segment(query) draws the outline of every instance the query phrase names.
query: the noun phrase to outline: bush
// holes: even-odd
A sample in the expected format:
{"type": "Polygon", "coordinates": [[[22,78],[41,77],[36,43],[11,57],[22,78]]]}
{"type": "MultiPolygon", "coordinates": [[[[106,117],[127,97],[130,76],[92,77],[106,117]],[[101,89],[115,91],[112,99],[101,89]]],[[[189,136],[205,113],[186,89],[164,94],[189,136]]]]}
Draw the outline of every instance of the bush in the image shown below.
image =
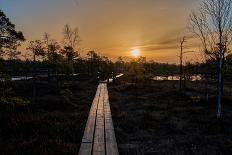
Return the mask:
{"type": "Polygon", "coordinates": [[[4,108],[12,108],[24,106],[30,105],[31,103],[29,100],[17,97],[11,97],[5,98],[7,97],[1,97],[0,100],[0,106],[4,108]]]}

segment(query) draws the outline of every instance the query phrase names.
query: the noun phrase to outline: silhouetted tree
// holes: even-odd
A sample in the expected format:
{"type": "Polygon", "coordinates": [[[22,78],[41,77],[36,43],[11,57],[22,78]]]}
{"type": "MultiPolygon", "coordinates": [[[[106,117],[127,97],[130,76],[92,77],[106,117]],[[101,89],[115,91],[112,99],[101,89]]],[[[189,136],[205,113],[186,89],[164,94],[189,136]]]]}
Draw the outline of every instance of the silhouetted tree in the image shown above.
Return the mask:
{"type": "Polygon", "coordinates": [[[186,38],[184,36],[180,41],[180,57],[179,55],[180,59],[180,74],[179,89],[181,93],[182,91],[182,87],[183,73],[183,56],[184,52],[183,54],[184,43],[186,42],[186,38]]]}
{"type": "Polygon", "coordinates": [[[69,67],[71,72],[73,73],[74,70],[73,65],[73,60],[78,57],[79,57],[79,55],[78,51],[75,50],[78,48],[78,47],[81,40],[80,37],[78,28],[76,28],[72,29],[67,23],[64,27],[63,31],[64,39],[64,47],[63,54],[66,55],[68,61],[68,65],[70,65],[69,67]]]}
{"type": "Polygon", "coordinates": [[[129,76],[131,80],[134,84],[135,90],[135,94],[136,100],[137,102],[138,93],[137,88],[139,83],[143,83],[145,78],[145,68],[144,66],[146,62],[146,58],[144,57],[137,57],[139,58],[134,58],[133,60],[128,63],[127,62],[128,70],[127,75],[129,76]]]}
{"type": "Polygon", "coordinates": [[[230,54],[226,57],[225,62],[225,69],[226,77],[227,79],[231,79],[232,77],[232,54],[230,54]]]}
{"type": "Polygon", "coordinates": [[[66,69],[68,69],[67,72],[68,74],[72,74],[74,72],[73,63],[73,59],[75,58],[75,54],[74,49],[70,46],[65,46],[63,51],[62,49],[62,53],[66,56],[68,68],[66,69]]]}
{"type": "Polygon", "coordinates": [[[63,31],[64,39],[64,45],[67,47],[73,47],[71,48],[76,49],[78,46],[81,40],[80,37],[78,28],[76,28],[72,29],[67,23],[64,27],[63,31]]]}
{"type": "Polygon", "coordinates": [[[25,40],[25,39],[22,32],[18,31],[15,30],[15,25],[10,22],[9,17],[8,19],[2,10],[0,10],[0,55],[1,57],[7,55],[5,56],[10,56],[10,58],[14,58],[15,56],[19,54],[16,50],[17,48],[20,44],[20,42],[25,40]]]}
{"type": "Polygon", "coordinates": [[[45,53],[46,57],[46,61],[48,66],[47,65],[48,69],[48,79],[50,82],[50,76],[51,72],[53,72],[57,73],[58,69],[58,66],[63,62],[63,58],[61,54],[60,53],[61,48],[58,42],[57,42],[53,39],[51,39],[49,34],[47,33],[45,33],[44,36],[43,40],[44,40],[46,55],[45,53]]]}
{"type": "Polygon", "coordinates": [[[100,59],[101,59],[99,55],[94,51],[90,51],[87,53],[89,65],[89,72],[91,75],[92,76],[96,76],[99,71],[99,67],[100,59]]]}
{"type": "Polygon", "coordinates": [[[115,69],[117,73],[122,73],[124,71],[125,63],[126,62],[124,62],[122,57],[118,57],[118,58],[115,63],[115,68],[117,69],[115,69]]]}
{"type": "MultiPolygon", "coordinates": [[[[0,60],[0,77],[4,77],[5,80],[7,76],[7,75],[2,72],[4,72],[4,68],[2,62],[3,61],[2,57],[7,57],[11,59],[16,58],[18,54],[20,54],[21,53],[17,51],[17,47],[20,46],[20,42],[25,40],[25,39],[22,32],[18,31],[15,30],[15,25],[11,23],[11,21],[6,16],[4,12],[0,9],[0,60]]],[[[0,86],[1,87],[4,89],[0,91],[2,91],[4,95],[6,90],[6,89],[10,89],[5,87],[5,83],[4,81],[3,84],[4,87],[0,86]]],[[[0,83],[2,83],[1,81],[0,83]]]]}
{"type": "Polygon", "coordinates": [[[33,70],[33,103],[35,103],[36,97],[36,71],[37,73],[36,68],[36,57],[40,57],[40,56],[44,57],[45,55],[45,50],[44,43],[39,40],[34,40],[36,41],[31,41],[27,49],[31,51],[33,54],[33,63],[34,61],[33,70]]]}
{"type": "Polygon", "coordinates": [[[218,74],[217,81],[217,100],[218,106],[217,117],[220,118],[221,116],[221,109],[223,89],[223,67],[225,56],[227,52],[227,48],[230,44],[232,40],[232,0],[204,0],[202,4],[197,13],[193,12],[190,16],[191,29],[200,39],[202,43],[203,47],[203,51],[210,57],[217,61],[218,74]]]}

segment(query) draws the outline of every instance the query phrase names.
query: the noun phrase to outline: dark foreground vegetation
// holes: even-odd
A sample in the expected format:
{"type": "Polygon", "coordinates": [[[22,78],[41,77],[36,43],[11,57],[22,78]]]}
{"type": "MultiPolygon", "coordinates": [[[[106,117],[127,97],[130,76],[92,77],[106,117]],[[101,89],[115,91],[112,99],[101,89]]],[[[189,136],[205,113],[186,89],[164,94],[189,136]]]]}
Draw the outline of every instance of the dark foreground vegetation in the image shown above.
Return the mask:
{"type": "Polygon", "coordinates": [[[27,40],[22,32],[16,30],[14,25],[1,9],[0,12],[0,119],[1,123],[0,134],[0,154],[27,155],[68,155],[77,154],[90,108],[96,89],[99,80],[104,80],[110,77],[114,79],[116,74],[123,73],[124,77],[109,87],[109,94],[118,145],[121,154],[206,154],[214,155],[221,154],[232,154],[232,108],[231,104],[232,86],[232,56],[230,48],[232,37],[232,0],[205,0],[197,12],[190,15],[190,29],[202,43],[200,49],[202,61],[193,63],[183,63],[184,54],[189,52],[185,46],[186,40],[194,36],[181,38],[180,60],[179,64],[163,64],[152,61],[147,61],[145,57],[124,58],[120,57],[114,62],[104,56],[99,55],[97,51],[81,51],[80,46],[81,39],[78,28],[73,28],[68,25],[64,26],[62,35],[64,40],[57,41],[46,32],[42,38],[28,42],[26,51],[19,51],[18,47],[27,40]],[[180,81],[156,81],[150,80],[155,76],[178,76],[180,81]],[[30,80],[13,81],[13,76],[30,76],[30,80]],[[191,76],[199,76],[201,81],[189,82],[191,76]]]}
{"type": "Polygon", "coordinates": [[[21,81],[8,83],[8,88],[11,88],[8,93],[8,97],[1,97],[0,100],[1,105],[0,108],[0,120],[1,124],[0,133],[0,154],[13,155],[70,155],[78,153],[85,126],[92,101],[95,94],[97,83],[87,79],[83,80],[77,78],[72,80],[63,79],[59,79],[59,82],[55,81],[48,83],[46,79],[37,80],[37,94],[36,103],[32,104],[31,100],[33,83],[32,81],[21,81]]]}
{"type": "Polygon", "coordinates": [[[232,100],[232,87],[227,83],[228,89],[224,92],[227,94],[223,99],[223,116],[219,121],[215,115],[216,111],[215,87],[211,87],[209,100],[208,104],[201,96],[204,92],[204,84],[201,82],[190,82],[186,83],[186,93],[181,95],[178,90],[180,84],[176,81],[157,81],[147,80],[143,82],[133,83],[126,77],[119,79],[115,85],[109,85],[109,94],[115,130],[120,154],[172,154],[176,155],[185,154],[195,154],[199,155],[204,154],[217,155],[221,154],[228,155],[232,154],[232,124],[231,120],[232,116],[232,108],[231,104],[232,100]]]}

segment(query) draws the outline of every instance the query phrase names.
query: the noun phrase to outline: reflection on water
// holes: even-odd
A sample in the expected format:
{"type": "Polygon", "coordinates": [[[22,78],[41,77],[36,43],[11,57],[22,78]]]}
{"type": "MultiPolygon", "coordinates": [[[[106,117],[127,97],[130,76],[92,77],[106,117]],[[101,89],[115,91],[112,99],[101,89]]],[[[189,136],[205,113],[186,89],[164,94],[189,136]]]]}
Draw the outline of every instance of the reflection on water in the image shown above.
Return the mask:
{"type": "Polygon", "coordinates": [[[120,74],[115,77],[118,78],[124,75],[125,74],[120,73],[120,74]]]}
{"type": "MultiPolygon", "coordinates": [[[[176,81],[180,80],[180,76],[176,75],[172,76],[156,76],[152,79],[154,80],[159,81],[176,81]]],[[[202,80],[202,76],[200,75],[194,75],[187,77],[187,80],[192,81],[198,81],[202,80]]]]}
{"type": "MultiPolygon", "coordinates": [[[[14,81],[29,80],[34,78],[31,76],[15,76],[13,77],[12,77],[8,80],[14,81]]],[[[50,76],[64,76],[67,74],[50,74],[50,76]]],[[[48,77],[47,73],[46,75],[37,75],[37,77],[44,78],[48,77]]],[[[0,82],[1,81],[3,82],[7,80],[4,78],[0,78],[0,82]]],[[[74,74],[71,74],[71,76],[77,76],[80,74],[78,73],[74,74]]]]}
{"type": "Polygon", "coordinates": [[[27,80],[34,78],[32,77],[12,77],[11,80],[14,81],[27,80]]]}
{"type": "MultiPolygon", "coordinates": [[[[115,76],[117,77],[114,78],[119,78],[123,76],[124,74],[121,73],[115,76]]],[[[112,83],[113,82],[113,78],[109,78],[109,83],[112,83]]],[[[107,80],[103,81],[106,82],[107,82],[107,80]]]]}
{"type": "MultiPolygon", "coordinates": [[[[24,77],[20,76],[22,77],[13,77],[7,80],[15,81],[28,80],[33,78],[34,77],[30,77],[22,76],[24,77]]],[[[4,78],[0,78],[0,81],[3,82],[8,81],[4,78]]]]}

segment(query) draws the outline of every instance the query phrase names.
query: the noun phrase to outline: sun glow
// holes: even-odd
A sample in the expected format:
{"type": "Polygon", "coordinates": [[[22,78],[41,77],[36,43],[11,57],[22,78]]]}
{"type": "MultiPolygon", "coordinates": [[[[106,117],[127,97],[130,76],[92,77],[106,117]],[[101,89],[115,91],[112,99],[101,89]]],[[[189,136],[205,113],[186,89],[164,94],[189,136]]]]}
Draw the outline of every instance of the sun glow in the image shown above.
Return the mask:
{"type": "Polygon", "coordinates": [[[140,56],[141,53],[139,49],[133,49],[131,52],[132,56],[135,57],[136,57],[140,56]]]}

